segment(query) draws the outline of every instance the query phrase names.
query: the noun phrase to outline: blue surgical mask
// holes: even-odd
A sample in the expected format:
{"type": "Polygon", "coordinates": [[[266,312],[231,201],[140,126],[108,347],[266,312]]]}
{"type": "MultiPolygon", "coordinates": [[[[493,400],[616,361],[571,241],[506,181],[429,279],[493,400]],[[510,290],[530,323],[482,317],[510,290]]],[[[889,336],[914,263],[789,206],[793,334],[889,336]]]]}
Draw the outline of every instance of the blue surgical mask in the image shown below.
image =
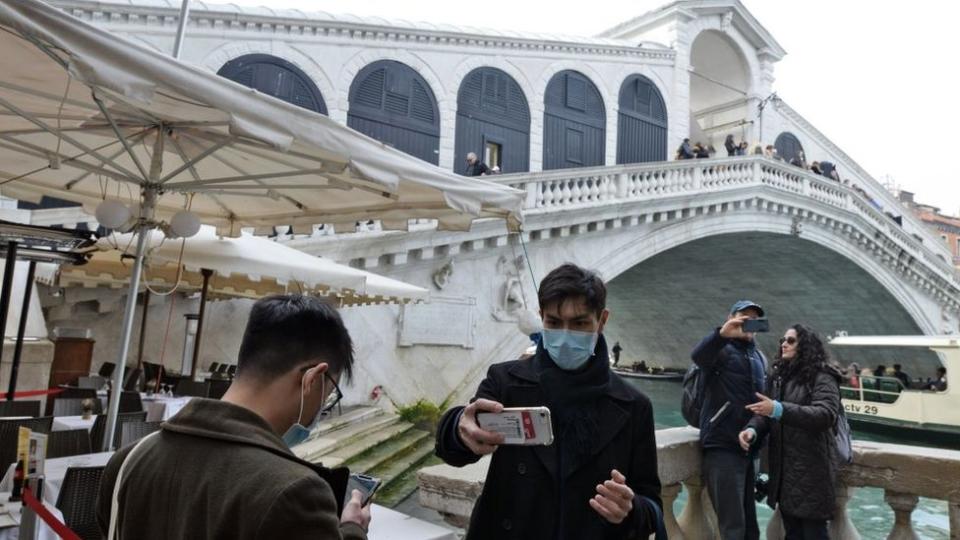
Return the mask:
{"type": "Polygon", "coordinates": [[[593,355],[598,338],[598,333],[551,329],[544,329],[542,333],[543,337],[543,346],[557,366],[564,370],[576,370],[583,366],[589,359],[593,355]]]}
{"type": "Polygon", "coordinates": [[[291,448],[304,442],[314,430],[320,422],[322,415],[318,412],[308,426],[304,426],[301,422],[302,418],[304,403],[304,398],[303,385],[301,380],[301,388],[300,409],[297,422],[292,425],[285,433],[282,438],[285,444],[291,448]]]}

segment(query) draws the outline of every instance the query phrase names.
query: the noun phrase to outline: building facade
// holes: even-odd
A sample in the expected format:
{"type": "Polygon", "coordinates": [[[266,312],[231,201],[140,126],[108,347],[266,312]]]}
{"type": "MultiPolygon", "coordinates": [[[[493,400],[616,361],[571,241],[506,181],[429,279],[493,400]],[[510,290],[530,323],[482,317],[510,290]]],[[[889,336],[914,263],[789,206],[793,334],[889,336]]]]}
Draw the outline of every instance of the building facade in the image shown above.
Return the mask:
{"type": "Polygon", "coordinates": [[[940,208],[916,202],[913,193],[901,190],[898,195],[902,203],[920,220],[934,230],[952,254],[952,263],[960,269],[960,217],[947,215],[942,212],[940,208]]]}

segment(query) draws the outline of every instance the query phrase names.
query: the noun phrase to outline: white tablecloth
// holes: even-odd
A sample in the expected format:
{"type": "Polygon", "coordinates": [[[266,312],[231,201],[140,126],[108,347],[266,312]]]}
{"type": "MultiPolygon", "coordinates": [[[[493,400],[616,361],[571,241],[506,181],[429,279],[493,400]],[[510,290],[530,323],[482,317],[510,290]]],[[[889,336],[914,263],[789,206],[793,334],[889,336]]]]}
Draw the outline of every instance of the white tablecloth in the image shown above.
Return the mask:
{"type": "Polygon", "coordinates": [[[55,417],[52,426],[52,431],[66,431],[84,429],[90,432],[97,417],[92,415],[90,419],[85,419],[81,416],[62,416],[60,417],[55,417]]]}
{"type": "MultiPolygon", "coordinates": [[[[21,502],[8,502],[10,492],[0,492],[0,513],[4,513],[9,512],[15,520],[20,521],[22,504],[21,502]]],[[[38,529],[38,540],[57,540],[59,537],[43,521],[38,519],[40,522],[38,529]]],[[[15,527],[0,528],[0,540],[18,540],[19,536],[19,527],[15,527]]],[[[57,519],[63,522],[63,518],[62,514],[54,505],[44,501],[43,504],[57,519]]]]}
{"type": "MultiPolygon", "coordinates": [[[[103,452],[94,454],[88,454],[47,460],[45,464],[45,476],[43,500],[54,506],[67,470],[71,467],[84,467],[105,466],[113,452],[103,452]]],[[[0,492],[7,491],[12,491],[13,485],[14,465],[11,464],[0,482],[0,492]]]]}
{"type": "Polygon", "coordinates": [[[373,540],[457,540],[457,535],[450,530],[373,503],[371,507],[371,519],[368,531],[368,539],[373,540]]]}
{"type": "Polygon", "coordinates": [[[178,412],[193,398],[188,396],[182,397],[175,397],[154,395],[144,399],[145,405],[147,411],[146,422],[166,421],[178,412]]]}

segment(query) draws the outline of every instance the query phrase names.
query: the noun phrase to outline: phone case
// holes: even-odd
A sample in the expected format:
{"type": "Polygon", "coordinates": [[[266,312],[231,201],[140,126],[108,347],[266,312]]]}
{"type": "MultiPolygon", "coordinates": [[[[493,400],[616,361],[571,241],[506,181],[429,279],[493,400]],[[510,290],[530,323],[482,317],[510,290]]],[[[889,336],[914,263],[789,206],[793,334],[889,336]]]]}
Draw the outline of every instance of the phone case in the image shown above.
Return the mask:
{"type": "Polygon", "coordinates": [[[515,445],[551,445],[554,439],[550,412],[547,407],[520,407],[516,408],[505,408],[502,413],[477,413],[477,424],[484,430],[503,434],[505,438],[504,444],[515,445]]]}

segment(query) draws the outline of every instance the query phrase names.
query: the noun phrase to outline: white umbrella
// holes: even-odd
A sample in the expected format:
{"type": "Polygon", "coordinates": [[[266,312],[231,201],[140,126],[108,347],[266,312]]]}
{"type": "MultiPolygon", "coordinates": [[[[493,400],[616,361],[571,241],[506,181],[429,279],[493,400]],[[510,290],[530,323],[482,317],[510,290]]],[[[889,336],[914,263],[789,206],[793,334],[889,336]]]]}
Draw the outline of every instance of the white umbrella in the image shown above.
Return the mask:
{"type": "MultiPolygon", "coordinates": [[[[5,195],[33,201],[44,195],[76,201],[91,207],[110,197],[138,204],[132,225],[136,231],[150,230],[169,218],[173,232],[195,232],[197,220],[217,226],[220,232],[237,235],[241,226],[293,225],[295,231],[307,230],[317,223],[353,224],[356,220],[381,219],[386,228],[403,228],[411,218],[437,218],[440,228],[465,229],[475,217],[502,217],[517,225],[524,193],[481,180],[461,178],[391,148],[322,116],[270,97],[91,26],[44,3],[33,0],[0,0],[0,185],[5,195]]],[[[115,373],[116,387],[121,387],[147,236],[140,234],[138,239],[115,373]]],[[[120,227],[126,219],[124,208],[103,203],[97,218],[108,227],[120,227]]],[[[113,392],[105,441],[112,442],[120,392],[113,392]]]]}

